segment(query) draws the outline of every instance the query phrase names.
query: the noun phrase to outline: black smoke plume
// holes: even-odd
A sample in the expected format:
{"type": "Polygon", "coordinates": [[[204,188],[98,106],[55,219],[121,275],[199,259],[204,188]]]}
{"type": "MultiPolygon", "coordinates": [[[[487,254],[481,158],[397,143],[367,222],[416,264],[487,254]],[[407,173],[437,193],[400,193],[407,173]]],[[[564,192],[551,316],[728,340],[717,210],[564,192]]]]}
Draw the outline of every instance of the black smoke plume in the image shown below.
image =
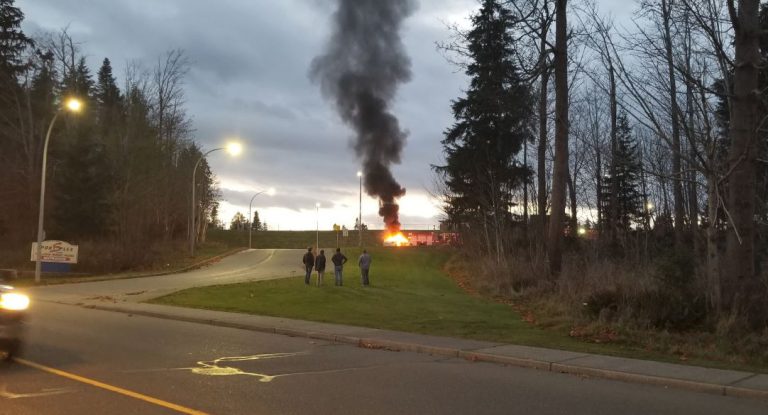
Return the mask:
{"type": "Polygon", "coordinates": [[[405,190],[394,178],[390,169],[391,164],[398,164],[408,134],[401,129],[397,118],[392,114],[390,106],[399,85],[411,79],[410,63],[400,36],[400,30],[404,19],[415,10],[416,5],[413,0],[338,0],[338,7],[333,18],[334,26],[331,38],[324,53],[312,62],[311,77],[320,83],[323,94],[333,100],[342,119],[356,131],[356,139],[353,146],[363,165],[365,190],[367,194],[379,198],[381,215],[389,231],[400,231],[397,199],[405,194],[405,190]]]}

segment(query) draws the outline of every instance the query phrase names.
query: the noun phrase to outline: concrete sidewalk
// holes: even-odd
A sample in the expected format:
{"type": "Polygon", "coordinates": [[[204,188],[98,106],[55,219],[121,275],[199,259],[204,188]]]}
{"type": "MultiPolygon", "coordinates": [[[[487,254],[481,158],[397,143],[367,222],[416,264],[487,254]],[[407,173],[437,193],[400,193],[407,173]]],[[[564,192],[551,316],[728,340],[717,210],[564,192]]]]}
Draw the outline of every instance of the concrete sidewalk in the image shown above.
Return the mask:
{"type": "Polygon", "coordinates": [[[204,324],[299,337],[304,337],[354,345],[365,348],[416,352],[541,370],[583,376],[677,388],[714,394],[768,400],[768,375],[728,370],[724,370],[590,354],[489,342],[423,335],[393,331],[281,318],[205,310],[141,303],[110,301],[89,301],[80,303],[56,302],[62,304],[75,305],[94,309],[204,324]]]}

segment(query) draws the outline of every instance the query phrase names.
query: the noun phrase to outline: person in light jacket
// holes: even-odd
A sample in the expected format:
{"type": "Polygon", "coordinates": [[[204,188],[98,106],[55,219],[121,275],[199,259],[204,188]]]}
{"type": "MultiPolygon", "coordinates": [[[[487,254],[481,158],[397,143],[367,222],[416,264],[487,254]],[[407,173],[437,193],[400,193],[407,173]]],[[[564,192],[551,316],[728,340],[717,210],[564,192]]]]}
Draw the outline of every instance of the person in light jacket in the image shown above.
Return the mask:
{"type": "Polygon", "coordinates": [[[367,252],[367,250],[363,250],[362,254],[359,258],[358,264],[360,268],[361,272],[361,282],[363,286],[369,286],[369,272],[372,261],[371,256],[367,252]]]}

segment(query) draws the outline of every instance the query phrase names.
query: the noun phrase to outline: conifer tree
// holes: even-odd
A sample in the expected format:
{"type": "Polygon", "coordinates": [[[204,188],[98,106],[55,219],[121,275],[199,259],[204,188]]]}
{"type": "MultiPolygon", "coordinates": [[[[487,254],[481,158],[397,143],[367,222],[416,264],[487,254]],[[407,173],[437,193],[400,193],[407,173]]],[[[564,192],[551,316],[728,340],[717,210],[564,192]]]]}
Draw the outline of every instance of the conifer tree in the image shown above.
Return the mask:
{"type": "Polygon", "coordinates": [[[21,24],[25,16],[20,9],[14,6],[15,0],[0,0],[0,76],[9,79],[13,79],[27,68],[28,64],[23,58],[23,54],[26,49],[33,45],[33,42],[25,35],[21,29],[21,24]]]}
{"type": "Polygon", "coordinates": [[[112,69],[110,60],[105,58],[98,72],[96,84],[94,88],[94,98],[97,109],[97,119],[100,138],[110,144],[115,145],[118,140],[115,136],[120,129],[123,121],[123,98],[115,80],[112,69]]]}
{"type": "Polygon", "coordinates": [[[515,19],[511,12],[501,1],[485,0],[477,14],[472,18],[473,28],[466,34],[469,62],[465,71],[471,80],[465,96],[454,101],[452,107],[456,123],[447,130],[442,142],[447,164],[434,167],[445,178],[448,194],[446,209],[453,223],[479,227],[484,230],[488,252],[502,256],[506,228],[511,220],[510,212],[513,205],[513,191],[523,185],[531,171],[516,159],[525,141],[531,139],[532,101],[529,86],[521,81],[515,62],[515,46],[511,33],[515,19]]]}
{"type": "Polygon", "coordinates": [[[80,237],[102,236],[107,233],[109,220],[111,213],[109,200],[111,176],[103,145],[96,137],[94,111],[90,104],[93,81],[84,59],[80,59],[74,70],[63,79],[63,89],[87,103],[79,116],[67,118],[66,127],[56,145],[61,148],[61,163],[54,176],[56,207],[54,211],[54,228],[61,239],[70,239],[80,237]]]}
{"type": "Polygon", "coordinates": [[[612,198],[607,194],[603,194],[602,199],[606,204],[605,208],[612,211],[610,204],[614,199],[617,203],[616,214],[616,226],[625,231],[629,230],[634,224],[642,223],[643,217],[643,195],[641,189],[641,174],[642,168],[639,155],[638,144],[634,137],[626,114],[620,113],[617,118],[617,147],[615,165],[616,177],[606,177],[603,189],[605,193],[609,189],[613,188],[612,184],[615,179],[616,198],[612,198]]]}
{"type": "Polygon", "coordinates": [[[262,230],[262,223],[259,217],[259,215],[258,211],[254,210],[254,215],[252,219],[251,226],[252,230],[253,230],[257,231],[262,230]]]}

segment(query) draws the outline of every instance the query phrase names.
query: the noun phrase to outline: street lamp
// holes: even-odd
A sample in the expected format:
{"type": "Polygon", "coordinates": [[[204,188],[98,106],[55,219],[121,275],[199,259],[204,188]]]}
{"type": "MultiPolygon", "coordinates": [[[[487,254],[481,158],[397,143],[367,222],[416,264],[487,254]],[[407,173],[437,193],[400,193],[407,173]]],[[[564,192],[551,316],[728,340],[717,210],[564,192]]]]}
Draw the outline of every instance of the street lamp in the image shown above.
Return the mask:
{"type": "Polygon", "coordinates": [[[191,207],[189,238],[190,250],[190,256],[194,256],[196,239],[197,234],[196,227],[196,199],[195,195],[196,185],[196,171],[203,159],[210,153],[221,150],[225,150],[232,156],[239,156],[242,152],[242,145],[236,142],[232,142],[223,147],[217,148],[210,150],[202,155],[197,161],[193,169],[192,182],[191,207]]]}
{"type": "Polygon", "coordinates": [[[362,223],[362,181],[363,173],[358,170],[357,175],[359,179],[359,208],[358,227],[359,243],[359,247],[362,248],[362,228],[363,230],[362,223]]]}
{"type": "Polygon", "coordinates": [[[84,105],[81,101],[75,98],[69,98],[60,109],[56,111],[49,125],[44,144],[42,164],[39,209],[38,222],[35,271],[35,282],[38,283],[41,281],[41,261],[42,251],[44,215],[44,208],[46,184],[47,154],[49,142],[52,130],[59,115],[65,109],[73,113],[79,113],[84,105]]]}
{"type": "Polygon", "coordinates": [[[254,199],[261,194],[266,193],[270,196],[272,196],[276,193],[274,188],[270,188],[269,190],[263,191],[258,192],[252,196],[249,205],[249,219],[250,223],[249,228],[249,241],[248,250],[252,249],[252,235],[253,225],[252,221],[253,217],[252,210],[252,204],[254,199]]]}
{"type": "Polygon", "coordinates": [[[316,203],[316,253],[319,252],[319,211],[320,203],[316,203]]]}

